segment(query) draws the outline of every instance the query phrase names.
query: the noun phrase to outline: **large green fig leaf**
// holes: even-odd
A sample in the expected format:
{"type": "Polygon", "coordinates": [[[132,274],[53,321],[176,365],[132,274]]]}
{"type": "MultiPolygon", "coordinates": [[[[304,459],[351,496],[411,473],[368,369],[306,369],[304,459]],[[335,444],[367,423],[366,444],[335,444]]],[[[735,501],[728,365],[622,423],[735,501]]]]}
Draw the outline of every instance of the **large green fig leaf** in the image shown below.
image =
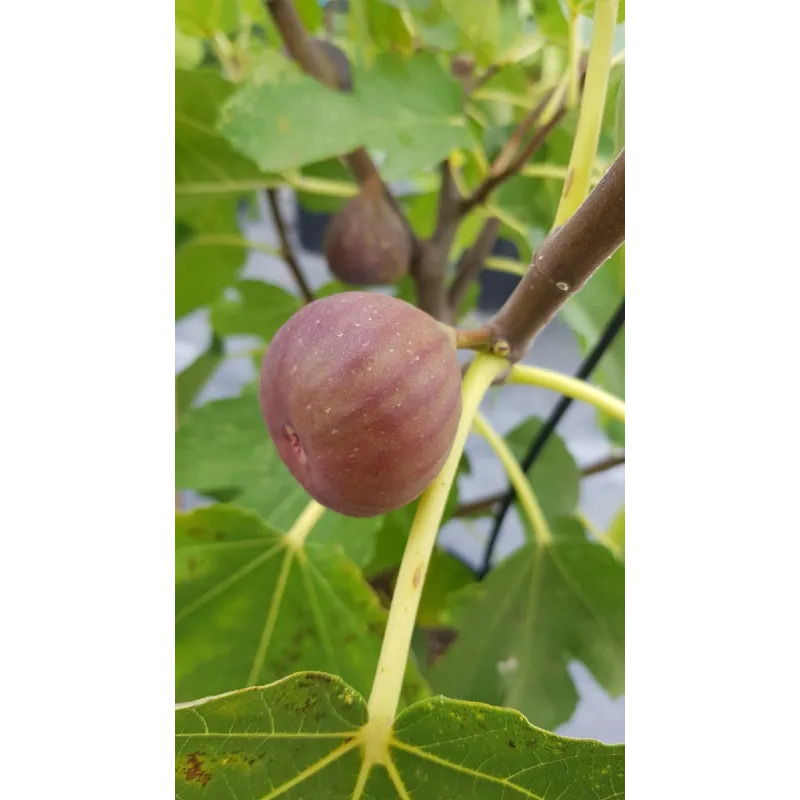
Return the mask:
{"type": "Polygon", "coordinates": [[[449,796],[461,800],[572,800],[624,798],[624,746],[562,737],[534,727],[517,711],[435,697],[414,704],[400,712],[393,729],[386,765],[374,765],[358,787],[368,710],[362,696],[337,676],[306,671],[270,684],[180,705],[176,711],[176,796],[184,800],[274,800],[440,800],[449,796]]]}
{"type": "MultiPolygon", "coordinates": [[[[232,489],[234,504],[253,510],[278,530],[287,531],[310,499],[282,462],[268,434],[256,394],[249,391],[238,397],[213,402],[187,412],[176,434],[175,455],[177,488],[212,494],[221,489],[232,489]]],[[[373,556],[376,536],[383,523],[383,517],[355,519],[327,511],[312,532],[311,541],[319,543],[340,544],[348,556],[360,566],[367,564],[373,556]]]]}
{"type": "Polygon", "coordinates": [[[454,148],[468,145],[470,140],[462,110],[460,85],[430,54],[421,53],[405,60],[397,54],[381,54],[368,70],[362,67],[354,68],[354,93],[341,94],[304,75],[289,75],[282,83],[266,83],[244,86],[231,97],[223,110],[220,131],[241,154],[253,159],[264,170],[280,171],[343,154],[363,145],[380,151],[386,156],[381,172],[388,181],[439,162],[454,148]]]}
{"type": "Polygon", "coordinates": [[[208,69],[193,71],[177,69],[175,73],[176,127],[175,134],[176,192],[185,194],[196,190],[198,184],[220,184],[219,191],[230,190],[230,186],[243,181],[255,181],[265,177],[254,163],[234,150],[217,130],[220,107],[234,91],[235,86],[222,78],[218,72],[208,69]]]}
{"type": "MultiPolygon", "coordinates": [[[[370,690],[386,620],[385,611],[355,565],[337,547],[313,541],[313,532],[301,549],[287,546],[285,536],[250,512],[221,504],[176,516],[176,693],[179,701],[268,682],[301,669],[335,671],[362,692],[370,690]]],[[[413,663],[409,665],[403,695],[407,703],[426,695],[424,685],[413,663]]]]}
{"type": "Polygon", "coordinates": [[[428,676],[434,689],[450,696],[515,707],[538,725],[551,729],[570,719],[577,703],[577,693],[566,666],[574,659],[583,662],[612,697],[621,694],[624,688],[624,567],[605,546],[588,540],[581,525],[575,520],[561,518],[553,527],[553,539],[546,545],[530,543],[496,566],[480,584],[469,587],[455,617],[459,635],[428,676]]]}

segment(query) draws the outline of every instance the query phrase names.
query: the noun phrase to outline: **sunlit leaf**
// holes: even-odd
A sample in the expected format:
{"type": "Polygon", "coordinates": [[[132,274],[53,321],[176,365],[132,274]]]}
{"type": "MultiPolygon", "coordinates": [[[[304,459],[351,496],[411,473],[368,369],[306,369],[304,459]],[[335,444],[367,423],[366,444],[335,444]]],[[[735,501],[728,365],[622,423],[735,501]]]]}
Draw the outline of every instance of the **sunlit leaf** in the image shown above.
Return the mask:
{"type": "Polygon", "coordinates": [[[492,61],[497,48],[500,32],[500,5],[499,0],[442,0],[443,7],[460,29],[462,42],[466,45],[466,49],[476,56],[477,64],[488,64],[492,61]]]}
{"type": "Polygon", "coordinates": [[[176,68],[187,70],[193,70],[200,64],[204,56],[204,49],[202,41],[194,37],[188,36],[176,27],[175,36],[175,42],[176,68]]]}
{"type": "MultiPolygon", "coordinates": [[[[361,692],[370,690],[387,616],[376,596],[363,580],[357,567],[338,548],[314,540],[314,530],[301,548],[287,547],[285,536],[250,512],[224,505],[201,508],[176,518],[176,693],[179,701],[268,682],[302,669],[317,669],[337,672],[361,692]]],[[[409,667],[404,695],[408,703],[427,694],[413,662],[409,667]]]]}
{"type": "Polygon", "coordinates": [[[621,695],[624,687],[624,567],[605,546],[588,540],[582,526],[576,520],[561,518],[553,526],[553,539],[544,546],[533,541],[496,566],[477,587],[471,587],[455,613],[459,636],[428,674],[434,690],[450,696],[517,708],[535,723],[550,730],[571,718],[579,698],[566,666],[574,659],[582,661],[611,696],[621,695]]]}
{"type": "Polygon", "coordinates": [[[338,677],[315,671],[290,676],[267,686],[242,690],[177,706],[176,713],[176,795],[184,800],[231,800],[279,797],[286,800],[439,800],[450,797],[460,800],[535,800],[576,800],[624,797],[624,746],[562,737],[534,727],[519,712],[436,697],[413,704],[398,715],[387,751],[387,765],[373,765],[360,792],[356,788],[363,758],[362,738],[366,738],[367,706],[362,696],[338,677]]]}
{"type": "Polygon", "coordinates": [[[606,540],[611,547],[624,559],[625,545],[625,509],[623,507],[613,520],[606,535],[606,540]]]}
{"type": "Polygon", "coordinates": [[[239,0],[175,0],[175,9],[176,21],[181,30],[188,35],[206,38],[210,37],[216,32],[229,33],[237,28],[239,17],[239,0]]]}
{"type": "Polygon", "coordinates": [[[172,182],[184,192],[189,184],[215,184],[219,191],[229,191],[228,187],[244,181],[255,181],[265,178],[264,173],[251,161],[235,151],[220,135],[216,128],[220,106],[236,88],[212,69],[204,69],[193,72],[176,69],[172,79],[172,143],[173,149],[172,182]]]}
{"type": "Polygon", "coordinates": [[[569,28],[560,0],[532,0],[535,21],[538,28],[548,37],[555,40],[564,40],[568,38],[569,28]]]}
{"type": "Polygon", "coordinates": [[[451,149],[468,144],[469,138],[461,108],[461,87],[430,54],[421,53],[407,59],[390,53],[380,55],[369,69],[354,68],[354,93],[341,94],[304,75],[295,76],[278,85],[244,86],[231,98],[223,112],[221,131],[238,151],[251,158],[264,170],[283,170],[343,154],[363,145],[379,151],[387,156],[381,172],[388,181],[438,163],[451,149]]]}

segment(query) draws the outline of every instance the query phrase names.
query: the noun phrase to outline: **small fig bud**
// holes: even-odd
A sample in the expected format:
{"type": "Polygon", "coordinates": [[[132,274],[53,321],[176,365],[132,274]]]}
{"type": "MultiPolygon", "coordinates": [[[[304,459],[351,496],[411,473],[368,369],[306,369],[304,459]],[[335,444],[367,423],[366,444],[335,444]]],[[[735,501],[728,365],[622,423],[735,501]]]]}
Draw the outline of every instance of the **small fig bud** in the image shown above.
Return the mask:
{"type": "Polygon", "coordinates": [[[260,379],[260,404],[269,432],[280,456],[300,484],[320,503],[342,514],[358,517],[375,516],[401,507],[416,498],[438,474],[453,444],[461,409],[461,376],[456,351],[448,336],[433,318],[403,301],[378,294],[347,292],[316,301],[299,310],[276,334],[264,358],[260,379]]]}
{"type": "Polygon", "coordinates": [[[368,182],[357,196],[350,200],[331,220],[325,232],[323,248],[332,273],[343,282],[353,285],[369,286],[393,283],[408,271],[412,254],[411,240],[402,220],[386,198],[381,184],[378,180],[368,182]]]}

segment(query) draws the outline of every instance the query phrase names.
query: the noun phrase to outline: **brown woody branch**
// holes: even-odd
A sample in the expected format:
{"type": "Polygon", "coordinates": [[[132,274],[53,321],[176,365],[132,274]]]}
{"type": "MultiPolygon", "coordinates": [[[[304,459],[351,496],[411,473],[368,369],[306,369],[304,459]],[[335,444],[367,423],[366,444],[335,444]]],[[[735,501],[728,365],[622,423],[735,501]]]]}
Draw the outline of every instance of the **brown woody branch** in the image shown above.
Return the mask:
{"type": "Polygon", "coordinates": [[[553,317],[561,306],[584,285],[594,273],[625,241],[625,152],[624,148],[604,176],[573,215],[565,223],[550,234],[535,254],[527,271],[511,296],[488,325],[494,336],[509,342],[511,362],[518,361],[527,351],[534,337],[553,317]]]}
{"type": "Polygon", "coordinates": [[[282,255],[293,275],[305,300],[308,304],[314,300],[314,296],[306,281],[289,239],[285,223],[280,212],[277,195],[277,190],[270,187],[267,191],[267,198],[280,241],[282,255]]]}
{"type": "Polygon", "coordinates": [[[418,306],[436,319],[448,323],[452,321],[451,311],[447,301],[446,276],[449,251],[459,225],[459,205],[461,198],[454,180],[449,160],[445,160],[441,166],[441,187],[438,200],[437,219],[434,232],[429,239],[418,242],[418,249],[412,262],[411,273],[416,282],[418,306]]]}
{"type": "Polygon", "coordinates": [[[500,221],[495,217],[490,217],[485,221],[483,226],[472,246],[463,253],[456,270],[456,274],[448,292],[448,304],[454,316],[470,284],[478,275],[486,258],[491,252],[500,230],[500,221]]]}

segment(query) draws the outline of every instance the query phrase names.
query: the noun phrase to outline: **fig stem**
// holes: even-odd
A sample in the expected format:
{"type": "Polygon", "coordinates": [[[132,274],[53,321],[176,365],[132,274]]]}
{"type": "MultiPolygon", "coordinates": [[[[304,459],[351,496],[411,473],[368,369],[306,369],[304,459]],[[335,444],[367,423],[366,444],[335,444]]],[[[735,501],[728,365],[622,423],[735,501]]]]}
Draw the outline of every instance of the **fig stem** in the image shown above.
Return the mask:
{"type": "Polygon", "coordinates": [[[489,352],[496,356],[503,358],[508,356],[510,349],[508,342],[498,337],[489,326],[483,326],[479,328],[467,330],[450,328],[451,336],[457,349],[464,349],[482,352],[489,352]]]}
{"type": "Polygon", "coordinates": [[[524,356],[535,336],[553,317],[561,306],[584,285],[599,267],[625,242],[625,152],[624,147],[604,176],[573,215],[550,234],[534,255],[527,271],[511,296],[488,324],[499,338],[504,339],[511,345],[511,360],[517,362],[524,356]]]}
{"type": "Polygon", "coordinates": [[[554,371],[526,365],[516,364],[511,370],[507,383],[522,384],[550,389],[562,395],[586,402],[596,407],[615,419],[625,423],[625,406],[624,401],[586,381],[582,380],[554,371]]]}
{"type": "Polygon", "coordinates": [[[285,540],[286,547],[296,551],[302,549],[308,535],[313,529],[325,512],[326,508],[312,499],[298,517],[286,535],[285,540]]]}
{"type": "Polygon", "coordinates": [[[504,440],[479,411],[475,417],[473,424],[474,431],[485,438],[500,461],[510,482],[514,488],[524,511],[530,522],[537,545],[544,546],[552,539],[552,533],[531,484],[517,460],[504,440]]]}
{"type": "Polygon", "coordinates": [[[383,763],[388,756],[388,745],[403,683],[418,608],[429,563],[448,495],[456,475],[460,459],[476,413],[483,397],[496,377],[508,368],[506,361],[490,354],[478,354],[470,366],[462,384],[462,412],[454,442],[448,458],[439,474],[421,496],[399,570],[372,690],[368,701],[369,721],[365,727],[370,735],[364,735],[365,759],[373,763],[383,763]]]}

